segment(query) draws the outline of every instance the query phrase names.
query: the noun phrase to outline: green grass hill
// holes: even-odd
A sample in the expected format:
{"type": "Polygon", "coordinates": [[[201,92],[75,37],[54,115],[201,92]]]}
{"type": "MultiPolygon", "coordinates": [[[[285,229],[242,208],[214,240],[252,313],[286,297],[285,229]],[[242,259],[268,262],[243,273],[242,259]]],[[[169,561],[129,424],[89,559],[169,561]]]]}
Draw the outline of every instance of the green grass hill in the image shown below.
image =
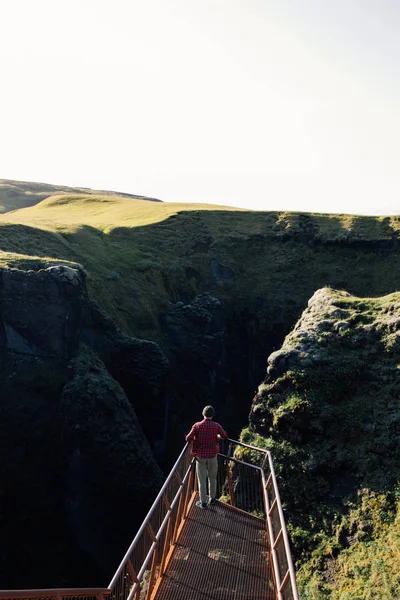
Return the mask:
{"type": "MultiPolygon", "coordinates": [[[[35,205],[51,195],[60,194],[77,194],[82,193],[87,195],[97,193],[122,197],[139,198],[139,196],[121,193],[105,191],[97,192],[87,188],[73,188],[65,186],[58,186],[49,184],[28,182],[24,182],[0,179],[0,214],[3,213],[35,205]]],[[[158,201],[158,200],[147,198],[147,200],[158,201]]]]}

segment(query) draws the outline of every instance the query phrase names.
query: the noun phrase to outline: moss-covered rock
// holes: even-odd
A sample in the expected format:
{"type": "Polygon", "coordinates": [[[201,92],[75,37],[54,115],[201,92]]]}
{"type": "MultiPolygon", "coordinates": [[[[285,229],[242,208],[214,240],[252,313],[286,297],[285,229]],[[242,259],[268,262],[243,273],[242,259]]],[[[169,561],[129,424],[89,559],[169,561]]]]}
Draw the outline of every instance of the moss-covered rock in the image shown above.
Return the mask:
{"type": "MultiPolygon", "coordinates": [[[[243,439],[261,444],[272,450],[280,473],[281,494],[288,512],[295,553],[300,564],[300,581],[306,598],[378,598],[368,586],[364,577],[365,595],[334,596],[333,592],[343,581],[347,554],[342,554],[348,543],[337,533],[338,523],[361,541],[360,527],[355,520],[348,527],[350,505],[361,511],[359,503],[365,507],[377,497],[390,504],[400,479],[399,445],[400,425],[400,294],[396,293],[382,298],[357,298],[345,292],[324,288],[314,294],[302,316],[279,350],[269,357],[267,376],[254,399],[250,417],[250,429],[243,432],[243,439]]],[[[396,510],[387,511],[387,523],[391,523],[394,537],[399,534],[396,510]]],[[[370,542],[382,537],[372,521],[367,535],[370,542]]],[[[386,568],[383,561],[381,567],[384,573],[386,568]]]]}

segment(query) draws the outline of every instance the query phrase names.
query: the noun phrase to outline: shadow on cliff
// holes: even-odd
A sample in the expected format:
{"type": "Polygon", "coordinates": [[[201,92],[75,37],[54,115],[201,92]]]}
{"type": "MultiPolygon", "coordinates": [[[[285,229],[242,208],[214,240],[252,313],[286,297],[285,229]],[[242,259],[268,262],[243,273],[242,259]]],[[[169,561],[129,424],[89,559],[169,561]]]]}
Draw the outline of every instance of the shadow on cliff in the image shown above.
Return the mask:
{"type": "MultiPolygon", "coordinates": [[[[100,355],[112,375],[122,386],[153,448],[158,446],[158,460],[167,468],[175,458],[193,421],[199,419],[204,404],[215,404],[218,419],[235,438],[246,423],[254,391],[265,376],[266,360],[270,353],[281,345],[285,336],[292,329],[314,291],[327,285],[347,290],[359,296],[382,295],[400,287],[400,255],[397,231],[388,219],[353,217],[345,223],[338,218],[315,215],[280,213],[246,213],[239,211],[184,211],[158,223],[139,227],[117,227],[107,234],[93,227],[82,225],[73,232],[54,233],[23,225],[0,225],[0,250],[17,254],[7,258],[9,265],[23,269],[42,269],[61,260],[81,263],[87,271],[89,292],[110,315],[108,326],[96,310],[91,310],[90,324],[83,328],[83,340],[100,355]],[[158,343],[169,359],[170,375],[167,388],[157,387],[158,405],[153,404],[142,390],[147,380],[149,391],[154,383],[144,373],[131,374],[142,366],[140,345],[126,340],[115,343],[115,322],[127,335],[158,343]]],[[[81,499],[80,514],[73,510],[80,490],[74,490],[92,469],[92,463],[73,450],[70,465],[73,493],[68,499],[74,526],[78,526],[85,513],[88,494],[81,499]]],[[[79,573],[88,585],[98,585],[89,577],[100,568],[94,558],[89,560],[81,548],[77,561],[84,565],[79,573]]],[[[13,493],[18,493],[18,477],[22,477],[23,465],[18,463],[13,493]]],[[[49,395],[49,403],[59,404],[61,389],[49,395]]],[[[39,399],[46,384],[42,380],[31,400],[39,399]]],[[[86,546],[91,543],[89,534],[80,544],[86,546]]],[[[43,587],[51,583],[42,579],[37,585],[43,587]]],[[[53,585],[73,583],[63,579],[53,585]]],[[[57,464],[49,470],[59,473],[57,464]]],[[[47,576],[47,569],[36,578],[47,576]]],[[[29,403],[29,385],[25,397],[29,403]]],[[[13,522],[11,509],[9,522],[13,522]]],[[[56,503],[51,510],[58,510],[56,503]]]]}
{"type": "Polygon", "coordinates": [[[106,357],[110,368],[125,376],[144,405],[150,404],[155,410],[168,368],[167,361],[156,344],[124,335],[107,315],[87,297],[84,271],[60,266],[35,271],[0,269],[0,468],[2,483],[0,498],[0,530],[6,551],[0,553],[0,583],[5,588],[56,586],[101,584],[106,585],[161,484],[162,476],[132,408],[123,391],[98,358],[83,342],[106,357]],[[22,571],[20,564],[21,553],[27,562],[22,571]]]}
{"type": "MultiPolygon", "coordinates": [[[[172,448],[167,463],[171,461],[183,440],[182,434],[207,402],[215,403],[232,434],[237,435],[246,421],[251,397],[264,376],[266,359],[282,342],[297,320],[308,300],[317,289],[326,286],[345,289],[356,295],[385,295],[400,286],[400,259],[397,230],[393,226],[395,218],[347,217],[292,213],[194,210],[181,212],[157,223],[135,227],[116,227],[107,234],[91,226],[81,225],[73,232],[54,233],[22,225],[1,225],[0,230],[0,248],[8,252],[21,252],[38,256],[39,260],[16,257],[9,262],[15,267],[38,269],[59,259],[81,263],[88,273],[89,291],[125,333],[157,342],[167,355],[172,367],[172,389],[168,394],[170,441],[172,448]],[[220,302],[219,315],[196,312],[193,302],[205,292],[220,302]]],[[[125,368],[123,374],[117,363],[123,361],[122,356],[109,367],[134,403],[143,426],[153,445],[161,443],[161,453],[165,458],[165,429],[152,433],[152,415],[141,402],[125,368]]]]}
{"type": "Polygon", "coordinates": [[[10,258],[13,267],[20,268],[31,268],[35,270],[43,267],[41,260],[46,258],[59,259],[69,261],[74,261],[74,250],[60,233],[53,232],[21,224],[4,224],[0,223],[0,251],[8,253],[14,253],[22,256],[19,258],[10,258]],[[35,258],[40,260],[35,264],[35,258]],[[27,259],[30,255],[33,259],[27,259]]]}

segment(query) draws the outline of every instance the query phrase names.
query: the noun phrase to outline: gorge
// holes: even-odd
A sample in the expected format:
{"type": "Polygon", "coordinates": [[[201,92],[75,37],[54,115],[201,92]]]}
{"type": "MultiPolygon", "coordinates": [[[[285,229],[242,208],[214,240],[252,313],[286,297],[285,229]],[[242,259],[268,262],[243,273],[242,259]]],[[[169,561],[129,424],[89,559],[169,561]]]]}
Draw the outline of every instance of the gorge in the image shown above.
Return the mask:
{"type": "Polygon", "coordinates": [[[5,541],[0,558],[0,588],[106,584],[181,446],[192,422],[198,419],[205,404],[212,404],[229,434],[271,449],[279,466],[280,484],[304,598],[360,598],[374,570],[372,546],[380,551],[383,561],[373,584],[385,599],[398,592],[400,584],[394,567],[399,550],[399,456],[400,386],[399,380],[400,316],[400,217],[369,217],[245,211],[206,206],[167,204],[125,195],[0,181],[0,333],[1,463],[0,530],[5,541]],[[384,590],[379,575],[392,586],[384,590]]]}

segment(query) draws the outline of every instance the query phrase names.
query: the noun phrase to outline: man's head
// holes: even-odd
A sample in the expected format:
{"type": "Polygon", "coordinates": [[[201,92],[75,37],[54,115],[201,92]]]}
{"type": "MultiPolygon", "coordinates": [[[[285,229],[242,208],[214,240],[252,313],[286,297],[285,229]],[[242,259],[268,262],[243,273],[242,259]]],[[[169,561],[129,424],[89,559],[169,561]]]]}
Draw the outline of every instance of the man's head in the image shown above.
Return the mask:
{"type": "Polygon", "coordinates": [[[208,406],[205,406],[202,412],[202,415],[206,418],[212,419],[214,417],[215,413],[214,407],[210,405],[206,405],[208,406]]]}

